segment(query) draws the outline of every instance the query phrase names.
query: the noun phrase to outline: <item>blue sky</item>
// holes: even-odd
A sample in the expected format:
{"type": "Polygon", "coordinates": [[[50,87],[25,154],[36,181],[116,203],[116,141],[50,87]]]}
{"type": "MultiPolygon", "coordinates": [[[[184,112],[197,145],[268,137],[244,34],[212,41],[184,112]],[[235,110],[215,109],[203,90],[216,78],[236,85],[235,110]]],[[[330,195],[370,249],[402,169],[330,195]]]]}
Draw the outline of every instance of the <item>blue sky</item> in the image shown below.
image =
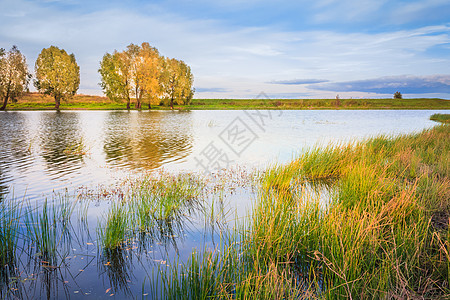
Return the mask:
{"type": "Polygon", "coordinates": [[[81,83],[79,93],[101,95],[98,72],[99,62],[105,53],[123,49],[129,44],[147,42],[159,49],[162,55],[185,60],[192,68],[195,78],[196,98],[252,98],[264,91],[270,98],[333,98],[338,94],[343,98],[391,97],[398,90],[406,97],[438,97],[450,99],[450,1],[434,0],[411,1],[363,0],[270,1],[260,0],[239,1],[235,0],[222,1],[191,0],[119,1],[45,0],[37,1],[15,0],[0,0],[0,47],[8,49],[15,44],[26,56],[30,70],[34,70],[34,63],[40,51],[53,44],[75,54],[81,69],[81,83]]]}

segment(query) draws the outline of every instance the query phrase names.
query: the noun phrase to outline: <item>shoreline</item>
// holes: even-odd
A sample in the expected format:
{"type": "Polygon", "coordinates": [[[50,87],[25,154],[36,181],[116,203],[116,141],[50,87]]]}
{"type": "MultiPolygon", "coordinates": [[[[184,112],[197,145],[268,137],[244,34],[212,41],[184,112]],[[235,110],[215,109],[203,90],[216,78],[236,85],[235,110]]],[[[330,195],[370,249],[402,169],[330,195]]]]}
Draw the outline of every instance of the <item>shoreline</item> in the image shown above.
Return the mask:
{"type": "MultiPolygon", "coordinates": [[[[185,106],[175,105],[173,110],[252,110],[256,109],[271,110],[446,110],[450,109],[450,100],[431,98],[414,98],[410,99],[298,99],[193,99],[191,104],[185,106]]],[[[103,96],[75,95],[73,98],[62,102],[59,110],[122,110],[127,111],[125,102],[114,102],[103,96]]],[[[29,93],[24,95],[15,103],[8,103],[5,111],[27,111],[38,110],[47,111],[56,110],[54,107],[54,100],[51,96],[35,93],[29,93]]],[[[152,109],[147,109],[148,104],[144,101],[142,105],[146,109],[138,109],[141,111],[148,111],[171,110],[169,106],[152,104],[152,109]]],[[[133,108],[129,110],[138,110],[133,108]]],[[[133,101],[131,106],[134,107],[133,101]]]]}

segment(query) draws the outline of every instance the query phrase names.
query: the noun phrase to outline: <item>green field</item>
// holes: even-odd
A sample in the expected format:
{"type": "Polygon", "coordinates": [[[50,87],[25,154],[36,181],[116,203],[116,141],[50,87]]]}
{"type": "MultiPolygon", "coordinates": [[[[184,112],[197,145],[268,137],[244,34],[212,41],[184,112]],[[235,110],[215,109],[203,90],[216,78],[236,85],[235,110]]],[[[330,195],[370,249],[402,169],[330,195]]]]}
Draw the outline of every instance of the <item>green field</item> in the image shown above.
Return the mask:
{"type": "MultiPolygon", "coordinates": [[[[312,109],[450,109],[450,100],[438,99],[419,98],[417,99],[310,99],[194,99],[190,105],[186,106],[175,106],[175,109],[182,110],[222,110],[245,109],[283,109],[287,110],[312,109]]],[[[112,101],[106,97],[83,95],[75,95],[73,98],[66,101],[62,101],[60,110],[113,110],[126,109],[126,102],[122,101],[118,102],[112,101]]],[[[15,103],[9,103],[6,110],[50,110],[54,109],[54,101],[52,97],[36,93],[29,93],[24,95],[15,103]]],[[[152,105],[152,109],[157,110],[165,110],[170,109],[168,106],[160,105],[152,105]]],[[[148,109],[148,104],[144,101],[143,105],[144,109],[148,109]]]]}

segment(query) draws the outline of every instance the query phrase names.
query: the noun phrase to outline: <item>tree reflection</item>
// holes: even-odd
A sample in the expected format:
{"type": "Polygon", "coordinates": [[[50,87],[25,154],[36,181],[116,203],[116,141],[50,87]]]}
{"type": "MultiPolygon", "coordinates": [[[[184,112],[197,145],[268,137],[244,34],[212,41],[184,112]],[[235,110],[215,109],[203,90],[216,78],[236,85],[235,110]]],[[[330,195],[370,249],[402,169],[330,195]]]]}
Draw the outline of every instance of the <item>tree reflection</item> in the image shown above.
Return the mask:
{"type": "Polygon", "coordinates": [[[23,113],[13,112],[2,112],[1,116],[0,129],[1,134],[0,139],[0,200],[5,197],[9,190],[8,185],[13,180],[17,173],[25,172],[31,165],[32,159],[30,151],[30,142],[28,132],[27,120],[23,113]]]}
{"type": "Polygon", "coordinates": [[[179,160],[185,157],[190,153],[193,141],[192,132],[192,120],[189,112],[111,112],[106,119],[104,149],[108,162],[114,165],[122,166],[126,166],[134,168],[153,169],[160,167],[164,163],[179,160]]]}
{"type": "Polygon", "coordinates": [[[47,112],[41,114],[40,125],[40,141],[42,150],[41,155],[47,163],[47,168],[50,173],[60,176],[65,175],[82,166],[83,158],[83,139],[81,133],[78,114],[69,112],[47,112]]]}

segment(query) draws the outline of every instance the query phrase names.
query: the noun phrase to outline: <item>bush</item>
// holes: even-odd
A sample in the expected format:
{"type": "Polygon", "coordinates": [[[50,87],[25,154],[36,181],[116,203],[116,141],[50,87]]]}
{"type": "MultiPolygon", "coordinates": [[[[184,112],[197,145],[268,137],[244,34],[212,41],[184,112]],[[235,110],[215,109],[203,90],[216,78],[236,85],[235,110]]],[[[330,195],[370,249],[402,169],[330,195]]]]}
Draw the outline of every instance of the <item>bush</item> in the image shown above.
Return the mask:
{"type": "Polygon", "coordinates": [[[394,93],[394,99],[402,99],[402,94],[401,93],[397,91],[397,92],[394,93]]]}

